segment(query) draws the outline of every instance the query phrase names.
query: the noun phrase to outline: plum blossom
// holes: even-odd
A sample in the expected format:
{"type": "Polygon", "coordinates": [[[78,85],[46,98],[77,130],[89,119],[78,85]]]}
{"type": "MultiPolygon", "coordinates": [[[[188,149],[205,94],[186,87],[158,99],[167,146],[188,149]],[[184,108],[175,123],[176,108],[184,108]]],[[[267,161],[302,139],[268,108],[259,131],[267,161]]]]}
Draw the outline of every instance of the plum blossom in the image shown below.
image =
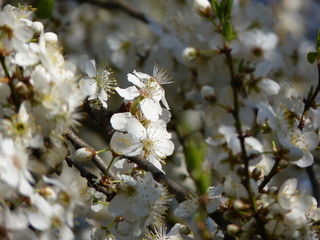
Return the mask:
{"type": "Polygon", "coordinates": [[[110,78],[110,72],[105,69],[105,67],[96,68],[95,60],[88,60],[88,56],[82,56],[80,60],[80,67],[82,71],[88,75],[80,80],[79,85],[82,92],[88,96],[88,100],[98,99],[101,103],[104,108],[107,108],[107,102],[109,95],[112,91],[116,83],[114,79],[110,78]]]}
{"type": "Polygon", "coordinates": [[[164,90],[161,85],[171,83],[170,78],[166,75],[165,71],[161,70],[156,64],[153,71],[153,76],[141,72],[133,71],[133,74],[129,73],[127,76],[129,82],[133,83],[136,86],[131,86],[125,89],[122,89],[118,87],[115,89],[121,97],[122,97],[126,100],[132,100],[138,98],[138,102],[140,106],[143,113],[148,120],[154,121],[158,120],[160,115],[162,114],[162,108],[159,101],[161,101],[166,108],[169,109],[168,103],[165,98],[165,94],[164,90]]]}
{"type": "Polygon", "coordinates": [[[162,169],[160,162],[162,162],[165,157],[171,155],[174,149],[174,145],[171,140],[171,134],[167,132],[165,123],[160,120],[154,122],[150,122],[146,127],[141,124],[136,118],[132,117],[127,113],[119,113],[112,116],[111,120],[112,126],[118,131],[114,133],[111,139],[110,143],[111,147],[116,153],[121,154],[128,156],[140,156],[154,164],[157,168],[162,169]],[[125,133],[119,131],[123,131],[127,131],[125,133]]]}
{"type": "Polygon", "coordinates": [[[11,186],[13,188],[17,190],[22,194],[27,196],[33,193],[33,188],[31,184],[34,182],[31,174],[28,169],[28,155],[25,150],[22,146],[15,143],[12,139],[8,138],[3,138],[0,133],[0,180],[11,186]]]}

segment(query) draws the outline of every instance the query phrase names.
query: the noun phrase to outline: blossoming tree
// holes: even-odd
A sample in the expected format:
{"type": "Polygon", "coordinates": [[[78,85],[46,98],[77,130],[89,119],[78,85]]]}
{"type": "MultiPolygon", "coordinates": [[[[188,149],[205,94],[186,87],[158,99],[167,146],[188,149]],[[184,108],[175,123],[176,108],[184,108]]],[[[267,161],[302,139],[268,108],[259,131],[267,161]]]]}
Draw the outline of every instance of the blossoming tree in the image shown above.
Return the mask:
{"type": "MultiPolygon", "coordinates": [[[[319,239],[320,201],[319,183],[319,125],[318,95],[320,88],[320,30],[313,43],[304,37],[304,22],[312,18],[304,14],[302,1],[277,1],[272,8],[255,1],[227,0],[140,1],[62,1],[42,0],[35,3],[38,10],[30,6],[2,4],[0,16],[0,239],[104,239],[135,240],[193,239],[198,240],[226,239],[319,239]],[[166,21],[158,20],[165,13],[166,21]],[[97,61],[110,63],[99,65],[97,61]]],[[[308,1],[310,7],[320,10],[316,2],[308,1]]]]}

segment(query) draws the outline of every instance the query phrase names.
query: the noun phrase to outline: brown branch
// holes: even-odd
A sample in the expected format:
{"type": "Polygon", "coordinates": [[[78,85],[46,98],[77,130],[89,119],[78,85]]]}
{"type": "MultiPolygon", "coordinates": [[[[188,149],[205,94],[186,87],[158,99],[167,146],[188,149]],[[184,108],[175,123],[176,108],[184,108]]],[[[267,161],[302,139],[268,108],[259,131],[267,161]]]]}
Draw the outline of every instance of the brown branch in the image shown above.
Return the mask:
{"type": "MultiPolygon", "coordinates": [[[[136,164],[141,168],[146,171],[148,171],[152,174],[154,179],[158,182],[163,184],[168,187],[169,192],[174,195],[176,200],[179,202],[181,202],[187,199],[187,192],[183,189],[175,182],[171,179],[165,175],[165,173],[161,171],[157,168],[151,163],[145,160],[138,157],[127,157],[130,161],[136,164]]],[[[110,111],[106,111],[104,108],[99,110],[91,108],[89,103],[85,103],[84,108],[92,119],[99,124],[101,128],[105,130],[107,134],[110,134],[112,128],[110,123],[110,119],[114,112],[110,111]]],[[[223,218],[223,213],[218,211],[214,212],[209,215],[221,228],[224,232],[226,231],[226,227],[229,223],[223,218]]],[[[235,239],[226,233],[225,233],[226,237],[225,239],[235,239]]],[[[68,132],[67,136],[74,138],[75,137],[68,132]]],[[[83,142],[80,138],[79,140],[83,142]]]]}
{"type": "Polygon", "coordinates": [[[120,0],[77,0],[78,2],[83,3],[95,4],[96,5],[102,7],[106,9],[113,9],[120,10],[132,17],[137,19],[145,23],[149,23],[150,22],[149,20],[144,13],[132,7],[120,0]]]}
{"type": "Polygon", "coordinates": [[[316,107],[315,100],[320,90],[320,65],[318,62],[317,66],[318,72],[318,83],[316,88],[310,97],[308,95],[308,99],[304,99],[304,109],[299,123],[298,128],[302,131],[305,125],[305,122],[307,114],[310,108],[316,107]]]}
{"type": "MultiPolygon", "coordinates": [[[[67,138],[72,144],[76,149],[81,148],[88,148],[94,150],[93,148],[84,141],[72,131],[70,130],[68,130],[66,136],[67,138]]],[[[103,174],[107,174],[111,176],[113,178],[115,178],[114,174],[111,171],[107,172],[108,166],[105,164],[103,159],[97,155],[94,157],[93,157],[92,161],[98,168],[103,174]]]]}
{"type": "Polygon", "coordinates": [[[280,159],[277,157],[276,156],[275,162],[272,168],[268,174],[268,175],[264,177],[263,181],[260,183],[259,187],[259,191],[261,191],[270,181],[279,171],[278,167],[281,159],[280,159]]]}
{"type": "Polygon", "coordinates": [[[69,167],[73,166],[77,168],[80,173],[81,176],[87,179],[87,184],[89,187],[93,187],[96,190],[104,194],[107,198],[108,199],[112,199],[115,193],[107,191],[107,189],[100,185],[100,183],[97,176],[96,176],[87,170],[80,162],[76,161],[69,156],[68,155],[65,159],[69,167]]]}

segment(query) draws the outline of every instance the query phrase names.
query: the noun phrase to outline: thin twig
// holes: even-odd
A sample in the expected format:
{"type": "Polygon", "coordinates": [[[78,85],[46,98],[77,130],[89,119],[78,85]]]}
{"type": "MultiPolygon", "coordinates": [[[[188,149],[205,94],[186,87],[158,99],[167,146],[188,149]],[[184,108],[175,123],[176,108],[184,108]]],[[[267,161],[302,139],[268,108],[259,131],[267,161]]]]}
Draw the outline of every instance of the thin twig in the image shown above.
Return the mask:
{"type": "MultiPolygon", "coordinates": [[[[145,23],[149,23],[150,22],[149,20],[144,13],[132,7],[120,0],[77,0],[78,2],[83,3],[87,3],[92,4],[108,9],[117,9],[122,11],[130,16],[139,20],[145,23]]],[[[62,0],[64,1],[66,0],[62,0]]]]}
{"type": "Polygon", "coordinates": [[[112,199],[114,195],[114,193],[108,192],[107,189],[100,185],[100,182],[98,181],[98,177],[93,174],[90,172],[85,168],[83,166],[80,162],[76,161],[69,156],[68,155],[65,159],[67,163],[70,167],[73,166],[75,166],[78,170],[80,172],[81,176],[87,179],[87,185],[90,187],[92,187],[98,191],[104,194],[107,198],[108,199],[112,199]]]}
{"type": "Polygon", "coordinates": [[[302,131],[305,125],[305,122],[307,114],[310,108],[314,107],[315,105],[315,100],[320,90],[320,65],[318,62],[317,66],[318,72],[318,83],[316,88],[313,93],[311,97],[305,100],[304,101],[304,109],[299,123],[298,128],[302,131]]]}
{"type": "Polygon", "coordinates": [[[276,157],[275,162],[272,168],[268,174],[268,175],[264,177],[263,181],[260,183],[259,187],[259,191],[260,191],[269,183],[273,176],[275,176],[278,172],[278,168],[280,161],[281,160],[277,158],[276,157]]]}
{"type": "MultiPolygon", "coordinates": [[[[72,131],[70,130],[68,130],[66,135],[67,139],[71,142],[76,149],[81,148],[88,148],[94,150],[93,148],[84,141],[72,131]]],[[[114,174],[110,171],[108,172],[108,166],[105,164],[103,159],[97,155],[94,157],[93,157],[92,161],[98,168],[103,174],[107,174],[109,175],[113,178],[115,178],[114,174]]]]}

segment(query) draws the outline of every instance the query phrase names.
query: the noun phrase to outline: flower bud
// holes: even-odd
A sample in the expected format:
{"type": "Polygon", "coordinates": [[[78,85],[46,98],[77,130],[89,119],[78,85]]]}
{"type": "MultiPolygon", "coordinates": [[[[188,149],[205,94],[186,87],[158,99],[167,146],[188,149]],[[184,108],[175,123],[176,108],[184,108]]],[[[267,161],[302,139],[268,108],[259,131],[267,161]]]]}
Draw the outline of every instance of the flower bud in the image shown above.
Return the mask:
{"type": "Polygon", "coordinates": [[[20,95],[24,95],[28,93],[28,88],[26,84],[20,81],[16,83],[15,86],[16,90],[20,95]]]}
{"type": "Polygon", "coordinates": [[[203,86],[201,90],[201,94],[203,98],[210,102],[214,102],[216,99],[215,91],[213,87],[209,86],[205,85],[207,86],[203,86]]]}
{"type": "Polygon", "coordinates": [[[35,32],[39,32],[43,31],[44,27],[42,23],[37,21],[35,21],[34,23],[33,21],[32,28],[35,32]]]}
{"type": "Polygon", "coordinates": [[[233,204],[234,209],[240,211],[238,210],[243,210],[245,207],[245,203],[243,201],[239,200],[235,200],[233,204]]]}
{"type": "Polygon", "coordinates": [[[90,161],[96,154],[97,153],[93,150],[88,148],[80,148],[76,150],[75,155],[75,160],[76,160],[80,162],[90,161]]]}
{"type": "Polygon", "coordinates": [[[194,0],[193,5],[193,7],[197,13],[201,16],[208,17],[212,14],[212,10],[211,3],[207,0],[194,0]]]}
{"type": "Polygon", "coordinates": [[[39,191],[40,195],[41,195],[47,199],[51,200],[56,198],[56,194],[52,188],[48,186],[46,187],[42,187],[39,191]]]}
{"type": "Polygon", "coordinates": [[[179,228],[179,233],[182,234],[187,235],[191,233],[191,230],[187,227],[189,226],[184,225],[180,225],[179,228]]]}
{"type": "Polygon", "coordinates": [[[264,174],[262,170],[258,168],[254,168],[252,172],[251,173],[251,177],[255,180],[257,181],[261,179],[264,175],[264,174]]]}
{"type": "Polygon", "coordinates": [[[240,229],[237,225],[233,224],[229,224],[227,227],[227,231],[230,235],[234,235],[240,231],[240,229]]]}
{"type": "Polygon", "coordinates": [[[200,51],[193,47],[188,47],[183,50],[182,55],[183,59],[187,62],[195,60],[200,54],[200,51]]]}
{"type": "Polygon", "coordinates": [[[58,38],[56,34],[52,32],[47,32],[44,34],[45,40],[46,42],[55,43],[59,42],[58,41],[58,38]]]}

